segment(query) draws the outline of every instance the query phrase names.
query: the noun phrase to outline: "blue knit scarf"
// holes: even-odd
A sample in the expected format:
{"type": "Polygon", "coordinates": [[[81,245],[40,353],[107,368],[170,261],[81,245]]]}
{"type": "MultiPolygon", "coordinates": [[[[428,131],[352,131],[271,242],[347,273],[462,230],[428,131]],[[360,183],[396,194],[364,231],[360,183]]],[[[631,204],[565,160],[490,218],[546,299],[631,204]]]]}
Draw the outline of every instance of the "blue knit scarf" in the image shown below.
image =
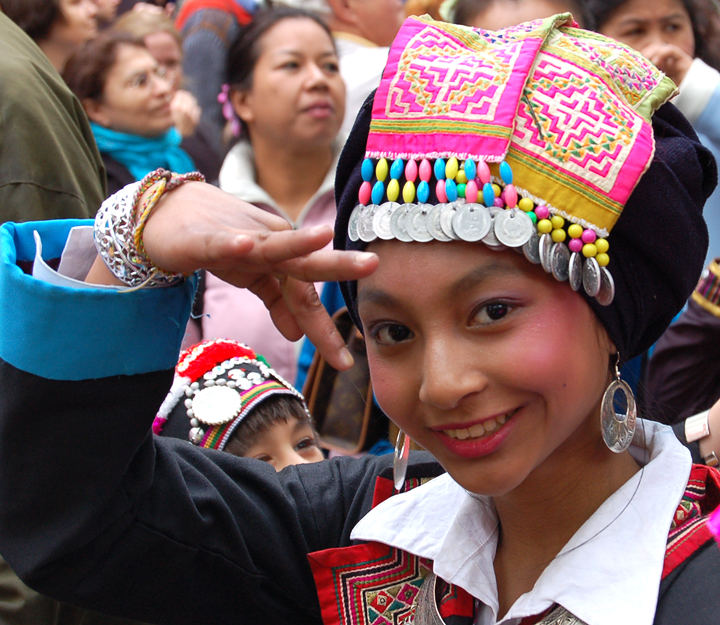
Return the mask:
{"type": "Polygon", "coordinates": [[[148,173],[162,167],[177,173],[185,173],[196,170],[194,162],[187,152],[180,147],[182,139],[176,129],[172,128],[162,135],[151,138],[115,131],[91,122],[91,126],[99,151],[106,154],[126,167],[136,180],[140,180],[148,173]]]}

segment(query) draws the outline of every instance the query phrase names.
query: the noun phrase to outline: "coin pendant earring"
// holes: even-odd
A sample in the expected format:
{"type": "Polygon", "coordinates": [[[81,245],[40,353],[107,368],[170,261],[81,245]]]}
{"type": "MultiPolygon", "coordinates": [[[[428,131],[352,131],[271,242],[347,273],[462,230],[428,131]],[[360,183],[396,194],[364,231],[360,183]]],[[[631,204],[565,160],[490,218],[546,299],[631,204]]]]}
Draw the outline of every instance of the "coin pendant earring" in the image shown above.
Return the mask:
{"type": "Polygon", "coordinates": [[[400,492],[405,482],[406,473],[409,459],[410,439],[404,431],[399,430],[395,445],[393,463],[393,479],[395,490],[400,492]]]}
{"type": "Polygon", "coordinates": [[[607,447],[616,454],[627,450],[632,441],[636,425],[636,403],[631,387],[620,378],[619,363],[619,353],[615,365],[615,378],[608,386],[603,396],[601,406],[601,427],[603,439],[607,447]],[[623,393],[625,400],[625,412],[615,412],[615,399],[618,392],[623,393]]]}

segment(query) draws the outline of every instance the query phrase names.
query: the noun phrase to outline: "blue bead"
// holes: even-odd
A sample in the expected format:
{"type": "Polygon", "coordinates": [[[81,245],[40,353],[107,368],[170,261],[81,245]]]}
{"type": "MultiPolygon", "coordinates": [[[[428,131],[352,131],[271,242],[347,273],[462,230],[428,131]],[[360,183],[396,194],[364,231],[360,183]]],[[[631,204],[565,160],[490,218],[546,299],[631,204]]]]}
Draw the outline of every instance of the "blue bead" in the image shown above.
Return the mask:
{"type": "Polygon", "coordinates": [[[371,158],[365,158],[362,164],[361,171],[362,179],[365,181],[372,181],[374,173],[375,167],[371,158]]]}
{"type": "Polygon", "coordinates": [[[456,182],[451,179],[447,179],[445,185],[445,192],[447,196],[449,202],[452,202],[458,199],[458,191],[456,182]]]}
{"type": "Polygon", "coordinates": [[[385,187],[383,181],[376,181],[373,187],[371,195],[372,203],[375,204],[382,204],[385,192],[385,187]]]}
{"type": "Polygon", "coordinates": [[[486,206],[490,207],[494,206],[495,195],[493,187],[491,183],[485,183],[483,186],[483,200],[486,206]]]}
{"type": "Polygon", "coordinates": [[[500,174],[502,181],[506,184],[512,184],[513,180],[513,173],[510,165],[505,161],[501,161],[499,168],[500,174]]]}
{"type": "Polygon", "coordinates": [[[430,187],[427,181],[422,181],[418,184],[417,191],[417,198],[420,203],[427,203],[430,195],[430,187]]]}
{"type": "Polygon", "coordinates": [[[434,167],[434,172],[436,180],[440,180],[445,179],[445,173],[446,165],[444,159],[439,158],[435,160],[434,167]]]}
{"type": "Polygon", "coordinates": [[[402,176],[404,171],[404,163],[402,159],[399,158],[394,160],[391,166],[390,173],[391,178],[399,180],[402,176]]]}
{"type": "Polygon", "coordinates": [[[466,159],[464,165],[464,170],[468,181],[474,180],[477,174],[477,167],[473,159],[466,159]]]}

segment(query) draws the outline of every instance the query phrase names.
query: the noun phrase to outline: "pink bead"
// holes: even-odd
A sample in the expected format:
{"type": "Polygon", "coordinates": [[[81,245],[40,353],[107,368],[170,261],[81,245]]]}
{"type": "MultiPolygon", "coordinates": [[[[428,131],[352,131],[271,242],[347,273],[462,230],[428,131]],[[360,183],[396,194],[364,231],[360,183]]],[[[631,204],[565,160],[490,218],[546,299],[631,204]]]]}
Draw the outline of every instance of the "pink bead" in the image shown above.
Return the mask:
{"type": "Polygon", "coordinates": [[[505,203],[502,197],[496,197],[494,200],[494,206],[496,207],[503,208],[505,207],[505,203]]]}
{"type": "Polygon", "coordinates": [[[435,191],[436,189],[436,195],[438,202],[442,203],[446,203],[448,200],[445,189],[445,180],[437,180],[435,191]]]}
{"type": "Polygon", "coordinates": [[[549,209],[544,205],[540,206],[537,206],[534,211],[538,219],[547,219],[549,216],[549,209]]]}
{"type": "Polygon", "coordinates": [[[477,203],[479,191],[476,183],[473,179],[466,184],[465,195],[466,201],[470,203],[477,203]]]}
{"type": "Polygon", "coordinates": [[[477,176],[480,180],[482,184],[490,182],[491,178],[491,173],[489,168],[487,164],[484,160],[479,160],[477,166],[477,176]]]}
{"type": "Polygon", "coordinates": [[[582,234],[581,238],[584,243],[594,243],[597,238],[596,234],[593,230],[589,229],[585,229],[582,234]]]}
{"type": "Polygon", "coordinates": [[[405,169],[405,175],[406,181],[414,182],[417,178],[418,174],[418,167],[416,161],[410,158],[407,162],[405,169]]]}
{"type": "Polygon", "coordinates": [[[502,196],[508,208],[514,208],[517,204],[517,192],[513,184],[507,184],[503,191],[502,196]]]}
{"type": "Polygon", "coordinates": [[[581,253],[583,246],[583,242],[579,239],[571,239],[568,244],[568,246],[571,252],[581,253]]]}
{"type": "Polygon", "coordinates": [[[359,203],[362,205],[368,205],[370,202],[372,190],[372,184],[368,181],[364,181],[361,185],[358,194],[359,203]]]}
{"type": "Polygon", "coordinates": [[[419,169],[419,175],[421,180],[424,181],[429,182],[432,176],[432,167],[428,159],[422,159],[419,169]]]}

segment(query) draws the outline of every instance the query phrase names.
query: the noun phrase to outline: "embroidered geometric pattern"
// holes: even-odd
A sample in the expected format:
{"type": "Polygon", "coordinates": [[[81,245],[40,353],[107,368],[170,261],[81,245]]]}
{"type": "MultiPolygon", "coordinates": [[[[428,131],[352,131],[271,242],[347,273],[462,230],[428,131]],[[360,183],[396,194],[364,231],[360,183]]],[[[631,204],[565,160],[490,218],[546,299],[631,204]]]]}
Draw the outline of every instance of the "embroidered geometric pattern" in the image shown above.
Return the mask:
{"type": "Polygon", "coordinates": [[[677,565],[685,560],[690,554],[713,538],[708,526],[707,521],[710,515],[720,504],[720,472],[715,468],[699,465],[693,465],[686,490],[676,510],[668,537],[662,578],[667,576],[677,565]]]}
{"type": "Polygon", "coordinates": [[[548,206],[551,212],[607,236],[655,151],[650,117],[676,90],[673,83],[640,55],[629,48],[598,35],[571,27],[569,13],[495,32],[434,22],[426,18],[407,19],[393,44],[383,76],[375,96],[366,154],[368,158],[436,159],[441,158],[475,159],[494,164],[506,160],[512,167],[517,191],[548,206]]]}

